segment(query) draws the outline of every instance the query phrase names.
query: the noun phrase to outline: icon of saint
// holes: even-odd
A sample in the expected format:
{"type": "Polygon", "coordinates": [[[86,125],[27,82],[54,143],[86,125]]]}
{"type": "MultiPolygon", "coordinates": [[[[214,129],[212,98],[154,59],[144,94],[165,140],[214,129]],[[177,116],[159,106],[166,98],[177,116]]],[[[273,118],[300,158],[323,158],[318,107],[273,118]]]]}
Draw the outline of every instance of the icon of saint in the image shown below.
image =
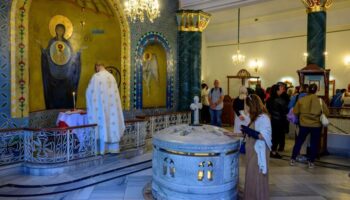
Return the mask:
{"type": "Polygon", "coordinates": [[[54,37],[50,40],[46,49],[42,49],[41,63],[43,84],[46,109],[54,109],[73,108],[73,92],[77,93],[81,69],[80,52],[74,53],[71,45],[67,38],[69,38],[72,33],[72,25],[69,20],[69,19],[63,16],[57,15],[51,20],[50,25],[52,27],[50,31],[54,30],[54,37]],[[69,32],[67,32],[67,26],[69,26],[69,32]],[[51,24],[54,23],[54,26],[51,24]]]}

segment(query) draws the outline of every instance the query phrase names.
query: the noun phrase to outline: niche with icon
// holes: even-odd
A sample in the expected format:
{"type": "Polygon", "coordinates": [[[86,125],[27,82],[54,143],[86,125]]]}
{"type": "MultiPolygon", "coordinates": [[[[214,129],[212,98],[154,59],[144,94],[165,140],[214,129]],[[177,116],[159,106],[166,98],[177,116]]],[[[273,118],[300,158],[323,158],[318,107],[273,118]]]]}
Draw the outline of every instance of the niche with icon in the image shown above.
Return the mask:
{"type": "Polygon", "coordinates": [[[166,107],[166,92],[167,80],[166,57],[166,53],[163,47],[158,43],[154,43],[146,46],[143,55],[142,62],[142,83],[143,87],[142,94],[143,104],[143,108],[149,108],[166,107]]]}
{"type": "Polygon", "coordinates": [[[77,108],[85,108],[85,91],[90,79],[94,73],[94,63],[100,62],[107,66],[117,67],[116,71],[121,71],[121,30],[119,20],[116,16],[115,10],[110,6],[110,2],[106,0],[97,0],[84,5],[79,1],[54,0],[50,1],[44,0],[36,0],[31,2],[28,24],[28,37],[29,83],[29,112],[41,110],[64,108],[73,108],[73,92],[76,93],[77,108]]]}
{"type": "Polygon", "coordinates": [[[156,32],[148,32],[140,38],[137,44],[136,51],[135,62],[133,96],[133,100],[132,104],[134,109],[155,108],[165,108],[170,109],[174,108],[175,75],[174,53],[167,39],[162,33],[156,32]]]}

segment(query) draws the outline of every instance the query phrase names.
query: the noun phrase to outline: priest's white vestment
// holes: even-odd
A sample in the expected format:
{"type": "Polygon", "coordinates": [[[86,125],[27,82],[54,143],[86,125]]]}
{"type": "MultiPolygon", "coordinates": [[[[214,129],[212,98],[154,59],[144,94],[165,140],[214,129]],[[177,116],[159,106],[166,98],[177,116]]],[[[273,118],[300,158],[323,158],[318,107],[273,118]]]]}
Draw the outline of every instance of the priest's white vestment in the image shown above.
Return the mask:
{"type": "Polygon", "coordinates": [[[114,153],[119,153],[119,143],[125,129],[124,118],[122,110],[120,97],[118,87],[115,79],[112,74],[103,69],[94,74],[89,83],[88,87],[86,91],[86,97],[88,120],[89,124],[98,124],[98,129],[96,134],[97,144],[97,154],[114,153]]]}

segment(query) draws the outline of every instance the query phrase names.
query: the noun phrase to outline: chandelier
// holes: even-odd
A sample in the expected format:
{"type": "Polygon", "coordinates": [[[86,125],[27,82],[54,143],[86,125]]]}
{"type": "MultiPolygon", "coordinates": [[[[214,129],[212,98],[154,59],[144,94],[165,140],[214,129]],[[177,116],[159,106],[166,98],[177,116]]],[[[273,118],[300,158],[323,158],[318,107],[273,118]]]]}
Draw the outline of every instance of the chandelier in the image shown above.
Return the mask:
{"type": "Polygon", "coordinates": [[[245,57],[244,55],[240,53],[239,44],[240,46],[240,8],[238,8],[238,32],[237,36],[238,34],[237,45],[237,50],[236,55],[235,53],[232,57],[232,59],[234,66],[239,67],[244,67],[245,61],[245,57]]]}
{"type": "Polygon", "coordinates": [[[155,19],[159,17],[160,16],[159,5],[158,0],[126,0],[125,3],[125,12],[132,22],[134,23],[137,21],[144,22],[145,16],[147,16],[150,22],[153,23],[155,19]]]}

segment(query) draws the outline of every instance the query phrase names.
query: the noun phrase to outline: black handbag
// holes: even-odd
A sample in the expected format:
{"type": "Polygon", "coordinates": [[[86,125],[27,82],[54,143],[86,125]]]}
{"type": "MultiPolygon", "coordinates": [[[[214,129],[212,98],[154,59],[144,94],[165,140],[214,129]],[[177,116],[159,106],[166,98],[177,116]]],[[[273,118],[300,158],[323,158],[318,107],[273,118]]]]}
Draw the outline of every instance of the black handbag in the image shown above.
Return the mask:
{"type": "MultiPolygon", "coordinates": [[[[246,146],[245,148],[246,144],[246,134],[244,134],[243,140],[241,142],[239,151],[241,154],[245,154],[246,152],[246,146]]],[[[252,122],[250,122],[248,126],[249,128],[251,126],[252,122]]]]}
{"type": "Polygon", "coordinates": [[[246,147],[245,149],[246,141],[246,136],[244,136],[243,140],[241,142],[239,151],[241,154],[245,154],[246,152],[246,147]]]}

